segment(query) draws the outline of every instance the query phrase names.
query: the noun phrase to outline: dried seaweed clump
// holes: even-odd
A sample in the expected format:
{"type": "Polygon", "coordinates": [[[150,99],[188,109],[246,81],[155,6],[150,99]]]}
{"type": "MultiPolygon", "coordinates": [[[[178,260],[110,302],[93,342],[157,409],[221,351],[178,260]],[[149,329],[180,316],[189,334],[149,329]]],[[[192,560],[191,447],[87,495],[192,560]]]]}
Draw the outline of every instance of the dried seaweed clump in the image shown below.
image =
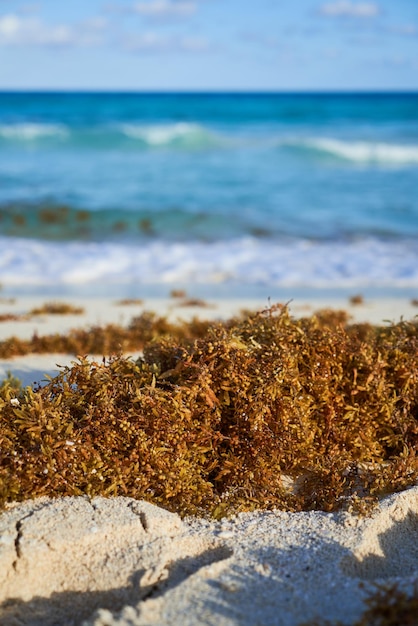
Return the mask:
{"type": "Polygon", "coordinates": [[[127,327],[115,324],[108,324],[104,326],[96,326],[86,329],[74,329],[65,335],[57,334],[39,336],[35,333],[30,340],[23,340],[16,337],[12,337],[0,342],[0,358],[8,358],[33,353],[66,353],[75,355],[80,354],[110,354],[141,350],[146,343],[158,337],[172,336],[181,341],[187,338],[203,337],[210,323],[196,318],[187,323],[172,324],[164,317],[146,311],[134,318],[127,327]]]}
{"type": "Polygon", "coordinates": [[[139,298],[125,298],[116,302],[115,304],[121,306],[141,305],[143,304],[143,300],[139,298]]]}
{"type": "Polygon", "coordinates": [[[0,322],[18,321],[23,318],[22,317],[22,316],[11,313],[2,313],[4,314],[0,314],[0,322]]]}
{"type": "Polygon", "coordinates": [[[43,314],[56,315],[83,314],[85,310],[81,307],[78,307],[68,303],[60,302],[48,302],[40,307],[32,309],[29,313],[29,315],[45,315],[43,314]]]}
{"type": "Polygon", "coordinates": [[[417,325],[404,322],[386,327],[347,324],[347,317],[342,312],[326,312],[298,320],[292,319],[286,307],[278,306],[258,314],[220,324],[209,325],[200,339],[167,337],[146,343],[143,358],[136,361],[118,356],[97,364],[81,358],[42,388],[18,390],[6,382],[0,392],[0,503],[44,495],[123,495],[142,498],[183,514],[208,513],[216,517],[238,511],[276,507],[293,511],[316,509],[331,511],[358,499],[380,496],[412,485],[418,477],[417,449],[418,435],[418,348],[417,325]]]}
{"type": "Polygon", "coordinates": [[[376,592],[367,600],[368,607],[361,619],[357,622],[355,626],[414,626],[418,625],[418,583],[415,583],[412,595],[409,594],[400,589],[396,584],[389,586],[377,586],[376,592]]]}
{"type": "Polygon", "coordinates": [[[361,294],[358,294],[351,296],[349,299],[350,304],[353,305],[359,305],[364,304],[364,298],[361,294]]]}
{"type": "Polygon", "coordinates": [[[211,306],[205,300],[197,298],[185,298],[178,303],[178,306],[187,307],[201,307],[206,308],[211,306]]]}
{"type": "MultiPolygon", "coordinates": [[[[384,585],[374,584],[374,590],[366,600],[365,600],[367,607],[363,614],[352,626],[417,626],[418,622],[418,582],[415,582],[410,594],[401,589],[397,583],[390,585],[384,585]]],[[[343,626],[342,622],[332,623],[327,620],[314,620],[316,621],[305,622],[302,626],[343,626]]]]}

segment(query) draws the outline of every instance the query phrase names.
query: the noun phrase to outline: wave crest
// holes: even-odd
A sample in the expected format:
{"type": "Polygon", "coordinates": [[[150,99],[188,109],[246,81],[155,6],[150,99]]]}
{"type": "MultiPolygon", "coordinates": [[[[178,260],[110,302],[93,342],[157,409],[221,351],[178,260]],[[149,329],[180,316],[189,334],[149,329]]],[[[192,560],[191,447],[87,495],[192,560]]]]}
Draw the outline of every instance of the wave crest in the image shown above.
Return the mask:
{"type": "Polygon", "coordinates": [[[298,142],[287,142],[290,147],[302,148],[309,151],[333,156],[337,158],[353,162],[364,163],[418,164],[418,146],[414,145],[403,145],[378,142],[354,141],[346,141],[330,138],[317,138],[315,139],[309,139],[298,142]]]}
{"type": "Polygon", "coordinates": [[[191,148],[197,148],[208,147],[218,145],[222,142],[222,138],[197,123],[182,123],[152,125],[126,124],[120,126],[121,131],[129,138],[139,140],[149,147],[162,147],[167,146],[191,148]]]}
{"type": "Polygon", "coordinates": [[[0,125],[0,138],[7,140],[28,141],[54,137],[61,138],[66,137],[68,133],[67,129],[63,125],[55,124],[21,123],[15,123],[17,124],[0,125]]]}
{"type": "Polygon", "coordinates": [[[9,143],[36,143],[59,141],[60,145],[65,145],[97,149],[110,148],[116,146],[120,148],[125,144],[131,147],[133,142],[138,148],[143,149],[173,148],[178,149],[202,149],[227,145],[227,138],[216,133],[210,129],[196,123],[186,123],[146,124],[132,123],[103,125],[88,127],[73,127],[57,124],[28,123],[0,125],[0,141],[5,141],[9,143]]]}
{"type": "Polygon", "coordinates": [[[269,134],[255,135],[251,132],[237,136],[218,132],[211,128],[195,122],[172,122],[149,124],[134,122],[81,127],[61,124],[26,122],[23,123],[0,124],[0,142],[23,144],[59,143],[60,147],[72,147],[103,150],[111,148],[148,150],[169,149],[177,150],[234,149],[291,150],[302,158],[327,157],[354,163],[371,164],[418,165],[418,144],[391,143],[382,141],[348,140],[332,137],[297,137],[269,134]]]}

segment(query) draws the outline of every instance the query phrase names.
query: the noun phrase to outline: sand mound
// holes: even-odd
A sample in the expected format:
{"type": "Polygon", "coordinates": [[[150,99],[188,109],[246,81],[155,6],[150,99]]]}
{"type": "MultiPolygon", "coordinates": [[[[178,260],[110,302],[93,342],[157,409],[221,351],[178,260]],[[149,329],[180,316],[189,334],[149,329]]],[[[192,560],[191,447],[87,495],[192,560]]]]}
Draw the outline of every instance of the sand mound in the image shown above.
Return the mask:
{"type": "Polygon", "coordinates": [[[387,578],[406,577],[418,577],[418,492],[416,488],[386,499],[365,526],[357,545],[352,547],[352,553],[342,563],[342,571],[351,576],[363,579],[380,581],[387,578]]]}
{"type": "Polygon", "coordinates": [[[364,610],[364,600],[370,593],[373,582],[396,581],[406,586],[418,579],[418,486],[385,499],[366,519],[347,514],[264,512],[242,514],[232,519],[215,522],[199,519],[182,520],[176,515],[144,502],[126,498],[107,499],[78,497],[55,500],[44,498],[12,506],[0,518],[0,625],[5,626],[50,626],[54,625],[123,626],[212,624],[218,626],[237,624],[293,625],[319,618],[353,624],[364,610]]]}
{"type": "Polygon", "coordinates": [[[0,603],[0,624],[27,624],[43,626],[55,624],[78,625],[98,607],[110,607],[114,610],[145,600],[155,587],[164,584],[170,572],[173,576],[172,584],[177,584],[195,570],[228,557],[230,553],[216,539],[192,537],[186,533],[179,517],[147,503],[125,498],[112,499],[96,498],[92,500],[74,497],[57,500],[41,499],[23,504],[11,509],[0,518],[0,603]]]}

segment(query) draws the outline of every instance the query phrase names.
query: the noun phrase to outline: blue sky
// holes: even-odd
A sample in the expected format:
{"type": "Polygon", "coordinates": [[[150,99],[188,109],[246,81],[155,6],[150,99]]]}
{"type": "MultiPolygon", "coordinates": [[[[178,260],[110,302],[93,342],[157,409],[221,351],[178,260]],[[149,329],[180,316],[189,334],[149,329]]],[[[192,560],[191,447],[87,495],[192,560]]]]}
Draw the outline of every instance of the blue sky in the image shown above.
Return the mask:
{"type": "Polygon", "coordinates": [[[21,89],[238,90],[342,90],[364,89],[377,90],[418,89],[418,0],[100,0],[0,0],[0,89],[21,89]]]}

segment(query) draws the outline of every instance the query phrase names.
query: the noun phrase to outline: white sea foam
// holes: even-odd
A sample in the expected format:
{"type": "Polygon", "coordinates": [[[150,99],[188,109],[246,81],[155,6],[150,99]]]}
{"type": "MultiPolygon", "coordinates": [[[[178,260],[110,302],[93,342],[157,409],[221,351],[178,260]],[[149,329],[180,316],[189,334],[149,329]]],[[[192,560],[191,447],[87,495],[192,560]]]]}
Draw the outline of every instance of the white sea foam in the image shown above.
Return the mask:
{"type": "Polygon", "coordinates": [[[64,284],[69,285],[125,283],[146,284],[196,283],[206,284],[232,281],[249,285],[261,284],[288,287],[320,287],[325,288],[348,287],[418,287],[418,251],[413,242],[387,242],[371,239],[354,242],[311,242],[304,240],[283,243],[262,241],[251,238],[211,243],[172,243],[157,241],[136,246],[111,243],[46,243],[21,239],[0,238],[0,276],[4,285],[36,285],[43,286],[64,284]]]}
{"type": "Polygon", "coordinates": [[[329,154],[344,159],[355,162],[364,163],[371,162],[369,163],[418,164],[418,146],[416,145],[381,143],[383,142],[350,141],[346,141],[330,138],[317,138],[315,139],[307,139],[300,142],[300,145],[309,149],[329,154]]]}
{"type": "Polygon", "coordinates": [[[151,147],[169,146],[174,144],[188,146],[193,145],[197,147],[211,145],[219,142],[220,138],[215,134],[198,124],[181,122],[182,123],[146,125],[136,124],[123,124],[119,126],[120,130],[127,136],[131,138],[140,140],[151,147]]]}
{"type": "Polygon", "coordinates": [[[68,132],[65,126],[57,124],[18,123],[16,124],[8,124],[0,125],[0,137],[9,140],[31,141],[47,137],[65,137],[68,133],[68,132]]]}

